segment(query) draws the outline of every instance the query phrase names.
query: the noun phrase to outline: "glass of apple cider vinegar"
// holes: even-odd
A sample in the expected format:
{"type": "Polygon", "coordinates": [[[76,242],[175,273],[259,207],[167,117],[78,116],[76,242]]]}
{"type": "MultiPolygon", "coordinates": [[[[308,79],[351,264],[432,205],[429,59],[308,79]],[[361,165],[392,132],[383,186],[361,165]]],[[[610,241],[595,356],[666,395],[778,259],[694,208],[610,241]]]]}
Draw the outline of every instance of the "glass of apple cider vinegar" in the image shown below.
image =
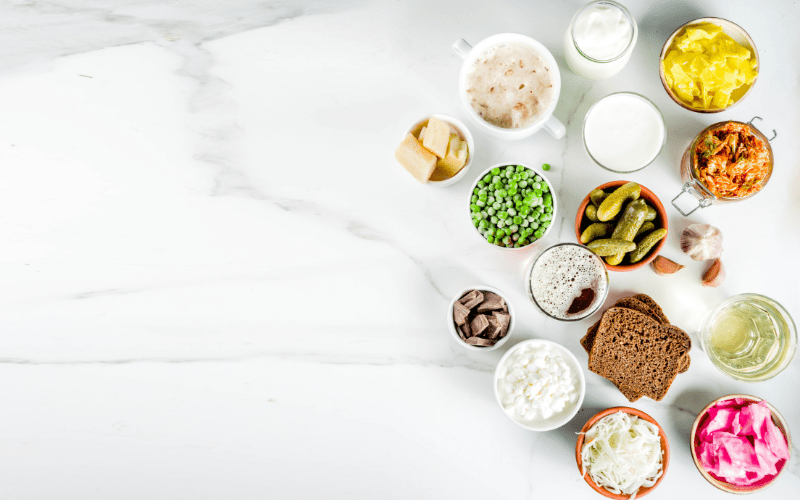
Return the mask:
{"type": "Polygon", "coordinates": [[[756,294],[741,294],[728,299],[711,312],[705,320],[700,333],[702,347],[717,368],[734,379],[745,381],[762,381],[772,378],[786,368],[794,356],[797,345],[797,330],[789,313],[777,302],[767,297],[756,294]]]}

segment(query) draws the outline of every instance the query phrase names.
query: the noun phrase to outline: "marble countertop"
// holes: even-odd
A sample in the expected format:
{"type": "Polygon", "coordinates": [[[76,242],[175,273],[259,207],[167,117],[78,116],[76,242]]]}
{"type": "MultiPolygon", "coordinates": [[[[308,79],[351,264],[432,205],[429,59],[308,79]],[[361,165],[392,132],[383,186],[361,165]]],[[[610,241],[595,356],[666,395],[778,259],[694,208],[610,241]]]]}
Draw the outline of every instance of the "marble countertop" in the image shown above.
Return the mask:
{"type": "MultiPolygon", "coordinates": [[[[582,197],[595,186],[620,178],[593,165],[583,150],[580,127],[588,107],[608,93],[629,89],[651,98],[666,116],[667,146],[652,166],[624,177],[650,187],[666,204],[681,188],[677,164],[689,141],[709,123],[760,116],[763,131],[776,130],[774,176],[763,193],[743,203],[709,208],[684,218],[668,205],[671,231],[662,254],[687,265],[677,276],[659,277],[649,269],[612,274],[609,303],[629,293],[650,293],[672,320],[694,336],[704,312],[732,295],[751,291],[771,296],[800,318],[798,250],[800,97],[799,1],[738,1],[626,2],[641,28],[638,43],[627,67],[612,79],[594,83],[574,75],[564,63],[561,36],[581,2],[202,1],[186,2],[58,0],[0,4],[0,110],[0,267],[5,285],[0,290],[0,498],[58,499],[599,498],[581,479],[574,462],[575,433],[595,411],[628,402],[609,382],[587,370],[587,393],[582,409],[566,427],[546,433],[527,432],[506,419],[493,398],[492,375],[499,358],[519,340],[544,337],[568,347],[586,367],[579,339],[593,318],[569,325],[545,318],[525,296],[522,274],[536,250],[506,254],[474,238],[465,206],[470,184],[483,168],[497,162],[549,163],[560,206],[557,224],[539,247],[574,239],[573,216],[582,197]],[[474,42],[500,31],[532,35],[551,49],[562,70],[563,87],[555,115],[568,126],[566,138],[557,141],[544,132],[515,143],[490,139],[471,125],[456,93],[460,60],[449,47],[458,37],[474,42]],[[725,17],[745,27],[760,48],[761,76],[749,97],[732,110],[707,117],[681,109],[668,98],[658,79],[657,57],[664,40],[681,23],[704,16],[725,17]],[[469,124],[475,136],[475,164],[462,181],[445,189],[419,185],[395,163],[392,152],[409,123],[432,112],[453,115],[469,124]],[[493,353],[469,353],[454,342],[445,326],[445,312],[453,293],[476,283],[503,289],[517,310],[517,327],[508,343],[493,353]],[[706,264],[689,261],[677,247],[680,231],[691,222],[711,222],[724,232],[727,281],[714,290],[698,283],[706,264]]],[[[776,379],[748,385],[719,374],[695,341],[690,371],[679,376],[663,402],[643,399],[632,405],[656,417],[669,436],[673,455],[666,478],[650,498],[726,498],[700,477],[691,460],[687,437],[698,410],[720,395],[742,392],[766,398],[783,413],[795,433],[800,432],[800,356],[776,379]]],[[[800,488],[797,445],[786,473],[758,498],[794,498],[800,488]]]]}

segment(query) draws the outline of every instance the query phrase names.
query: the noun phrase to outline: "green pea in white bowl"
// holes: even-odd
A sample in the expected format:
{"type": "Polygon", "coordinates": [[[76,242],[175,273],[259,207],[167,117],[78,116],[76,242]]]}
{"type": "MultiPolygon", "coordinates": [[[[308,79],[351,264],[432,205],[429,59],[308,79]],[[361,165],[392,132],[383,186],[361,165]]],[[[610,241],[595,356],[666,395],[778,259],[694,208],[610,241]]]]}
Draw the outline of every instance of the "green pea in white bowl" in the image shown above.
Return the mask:
{"type": "Polygon", "coordinates": [[[517,250],[529,247],[545,237],[557,221],[557,198],[552,185],[542,171],[525,164],[505,162],[493,165],[479,175],[469,192],[469,205],[471,221],[477,235],[486,242],[498,248],[509,250],[517,250]],[[498,191],[495,181],[499,181],[502,186],[498,191]],[[487,179],[493,183],[487,185],[487,179]]]}

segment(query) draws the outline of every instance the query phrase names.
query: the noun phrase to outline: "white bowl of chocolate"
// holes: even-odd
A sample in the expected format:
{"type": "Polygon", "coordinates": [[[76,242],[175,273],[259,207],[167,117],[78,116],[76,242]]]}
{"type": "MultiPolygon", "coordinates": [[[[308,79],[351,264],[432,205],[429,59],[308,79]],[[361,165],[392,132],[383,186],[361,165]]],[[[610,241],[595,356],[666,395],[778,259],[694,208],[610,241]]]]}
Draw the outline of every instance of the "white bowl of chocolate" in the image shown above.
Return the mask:
{"type": "Polygon", "coordinates": [[[515,316],[513,308],[500,290],[488,286],[476,286],[462,289],[450,303],[447,316],[447,323],[449,331],[457,343],[470,350],[490,351],[499,347],[507,341],[513,329],[515,322],[515,316]]]}

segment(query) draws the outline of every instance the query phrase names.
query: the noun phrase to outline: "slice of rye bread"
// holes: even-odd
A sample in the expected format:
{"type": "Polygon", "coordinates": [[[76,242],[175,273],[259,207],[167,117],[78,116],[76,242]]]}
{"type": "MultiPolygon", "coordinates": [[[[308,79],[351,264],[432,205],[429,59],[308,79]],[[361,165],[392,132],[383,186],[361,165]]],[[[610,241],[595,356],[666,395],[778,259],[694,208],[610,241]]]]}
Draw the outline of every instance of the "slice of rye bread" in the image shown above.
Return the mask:
{"type": "Polygon", "coordinates": [[[671,324],[660,306],[649,296],[645,294],[638,294],[631,297],[641,302],[650,307],[653,312],[660,318],[662,323],[667,324],[671,324]]]}
{"type": "MultiPolygon", "coordinates": [[[[660,323],[670,324],[660,307],[647,295],[641,294],[639,296],[645,298],[651,302],[658,308],[657,311],[643,302],[633,297],[619,299],[612,307],[624,307],[647,315],[660,323]]],[[[587,334],[582,338],[580,342],[587,354],[591,351],[591,348],[602,318],[600,319],[587,330],[587,334]]],[[[690,368],[690,356],[687,352],[682,361],[679,373],[684,373],[690,368]]]]}
{"type": "Polygon", "coordinates": [[[676,327],[657,323],[645,315],[630,309],[613,307],[605,312],[589,357],[589,369],[613,382],[629,400],[634,401],[643,394],[657,401],[662,400],[678,373],[681,357],[690,350],[691,342],[687,335],[676,327]]]}

